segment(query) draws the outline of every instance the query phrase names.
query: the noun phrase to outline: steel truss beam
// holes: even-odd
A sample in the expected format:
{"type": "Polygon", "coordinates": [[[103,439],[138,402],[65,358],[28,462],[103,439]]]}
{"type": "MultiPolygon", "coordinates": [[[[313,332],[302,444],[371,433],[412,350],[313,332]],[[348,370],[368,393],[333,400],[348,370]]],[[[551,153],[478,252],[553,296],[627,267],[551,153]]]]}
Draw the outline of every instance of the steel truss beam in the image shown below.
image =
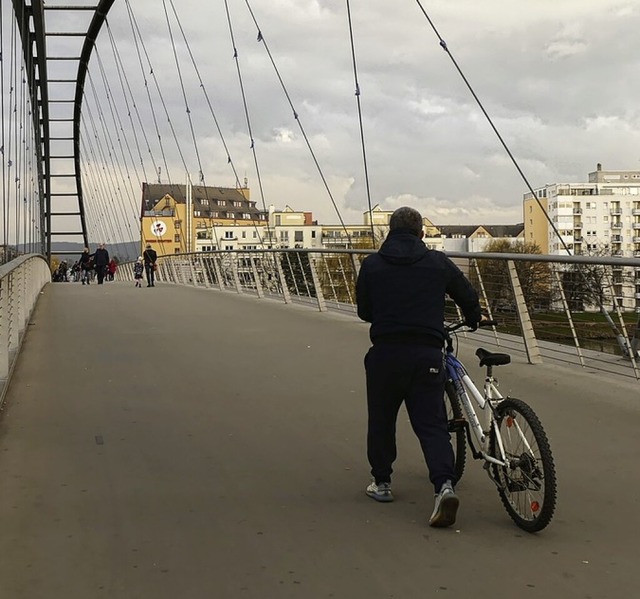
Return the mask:
{"type": "Polygon", "coordinates": [[[52,231],[52,198],[58,196],[77,197],[81,231],[72,234],[82,235],[85,246],[89,246],[82,186],[80,155],[80,127],[85,83],[90,61],[97,37],[115,0],[102,0],[90,6],[46,6],[44,0],[12,0],[15,16],[21,36],[32,107],[33,126],[37,145],[38,167],[38,186],[40,198],[41,247],[50,261],[52,236],[71,233],[52,231]],[[63,37],[78,37],[79,32],[47,32],[45,12],[51,10],[60,11],[92,11],[94,15],[87,30],[80,57],[68,59],[78,63],[76,80],[67,80],[76,83],[74,99],[49,101],[48,83],[63,80],[49,80],[47,62],[56,58],[47,56],[46,40],[48,36],[63,37]],[[50,142],[55,139],[64,139],[73,142],[74,173],[65,177],[74,176],[76,187],[76,194],[52,193],[51,182],[57,176],[51,172],[51,160],[70,158],[66,155],[52,155],[50,142]],[[74,102],[73,137],[51,138],[51,123],[61,119],[51,119],[49,110],[50,104],[74,102]]]}

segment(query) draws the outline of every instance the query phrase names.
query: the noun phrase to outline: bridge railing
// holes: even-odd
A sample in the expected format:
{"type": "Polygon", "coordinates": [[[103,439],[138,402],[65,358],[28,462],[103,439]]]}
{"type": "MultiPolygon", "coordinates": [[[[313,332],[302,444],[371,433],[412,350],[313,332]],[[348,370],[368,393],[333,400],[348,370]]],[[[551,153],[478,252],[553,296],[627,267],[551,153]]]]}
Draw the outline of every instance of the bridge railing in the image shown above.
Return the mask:
{"type": "Polygon", "coordinates": [[[11,374],[32,313],[40,293],[45,284],[51,281],[50,267],[42,255],[24,255],[0,267],[0,406],[3,401],[11,374]]]}
{"type": "MultiPolygon", "coordinates": [[[[552,360],[636,378],[640,378],[638,307],[640,303],[640,260],[627,258],[571,256],[565,257],[520,254],[447,252],[448,256],[463,270],[477,290],[485,311],[501,325],[494,330],[474,332],[474,339],[484,344],[522,353],[532,365],[552,360]]],[[[159,258],[158,281],[278,299],[286,303],[302,303],[321,311],[336,310],[355,314],[355,284],[361,262],[373,250],[352,250],[278,249],[280,250],[222,251],[181,254],[159,258]]],[[[120,278],[133,279],[133,264],[123,264],[119,270],[120,278]]],[[[446,316],[452,320],[460,316],[455,304],[449,302],[446,316]]]]}

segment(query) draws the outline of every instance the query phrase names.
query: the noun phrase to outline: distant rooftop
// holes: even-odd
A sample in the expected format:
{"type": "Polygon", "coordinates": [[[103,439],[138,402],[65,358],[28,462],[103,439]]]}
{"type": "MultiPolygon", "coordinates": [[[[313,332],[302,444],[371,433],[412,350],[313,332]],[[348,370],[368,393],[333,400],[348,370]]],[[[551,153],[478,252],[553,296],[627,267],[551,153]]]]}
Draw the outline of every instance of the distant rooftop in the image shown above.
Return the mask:
{"type": "Polygon", "coordinates": [[[440,233],[446,237],[462,237],[469,238],[481,228],[485,230],[492,238],[515,238],[522,234],[524,230],[524,223],[512,225],[436,225],[440,233]]]}
{"type": "Polygon", "coordinates": [[[603,170],[600,162],[597,165],[596,171],[589,173],[588,178],[589,183],[627,183],[640,184],[640,170],[603,170]]]}
{"type": "MultiPolygon", "coordinates": [[[[192,186],[192,197],[194,208],[200,212],[202,217],[206,218],[210,216],[212,212],[220,213],[222,211],[226,214],[226,218],[244,218],[242,214],[250,214],[252,219],[256,218],[263,213],[255,207],[255,203],[248,199],[248,189],[242,189],[208,186],[192,186]]],[[[142,213],[151,212],[160,200],[169,195],[179,204],[186,204],[187,185],[183,184],[163,184],[143,183],[142,213]]]]}

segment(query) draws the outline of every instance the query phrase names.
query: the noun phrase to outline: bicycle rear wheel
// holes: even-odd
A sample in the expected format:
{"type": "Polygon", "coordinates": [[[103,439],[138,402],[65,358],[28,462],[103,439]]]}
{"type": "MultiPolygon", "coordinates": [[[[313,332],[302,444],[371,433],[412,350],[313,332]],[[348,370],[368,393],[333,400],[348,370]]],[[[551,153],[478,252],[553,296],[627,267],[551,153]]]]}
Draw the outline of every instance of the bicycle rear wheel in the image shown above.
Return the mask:
{"type": "MultiPolygon", "coordinates": [[[[508,466],[491,465],[492,473],[497,483],[500,497],[510,517],[522,529],[528,532],[536,532],[545,528],[551,520],[556,506],[557,488],[555,467],[551,450],[546,434],[538,417],[529,405],[522,401],[514,398],[507,398],[497,406],[495,415],[508,466]]],[[[496,432],[492,429],[489,450],[491,456],[502,459],[496,432]]]]}
{"type": "Polygon", "coordinates": [[[458,483],[463,475],[466,463],[466,430],[463,425],[464,417],[459,399],[452,384],[446,383],[445,404],[452,446],[454,451],[455,464],[455,472],[458,483]]]}

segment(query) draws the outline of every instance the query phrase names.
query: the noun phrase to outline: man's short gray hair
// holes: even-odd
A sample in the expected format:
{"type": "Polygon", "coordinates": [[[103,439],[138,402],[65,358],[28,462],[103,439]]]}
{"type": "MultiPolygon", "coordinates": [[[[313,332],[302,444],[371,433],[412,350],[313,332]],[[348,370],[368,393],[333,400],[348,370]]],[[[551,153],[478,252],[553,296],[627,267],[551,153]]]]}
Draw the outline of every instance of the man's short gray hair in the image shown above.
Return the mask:
{"type": "Polygon", "coordinates": [[[423,224],[421,214],[416,210],[410,207],[401,207],[394,211],[390,218],[389,224],[390,230],[401,229],[406,229],[419,236],[422,229],[423,224]]]}

